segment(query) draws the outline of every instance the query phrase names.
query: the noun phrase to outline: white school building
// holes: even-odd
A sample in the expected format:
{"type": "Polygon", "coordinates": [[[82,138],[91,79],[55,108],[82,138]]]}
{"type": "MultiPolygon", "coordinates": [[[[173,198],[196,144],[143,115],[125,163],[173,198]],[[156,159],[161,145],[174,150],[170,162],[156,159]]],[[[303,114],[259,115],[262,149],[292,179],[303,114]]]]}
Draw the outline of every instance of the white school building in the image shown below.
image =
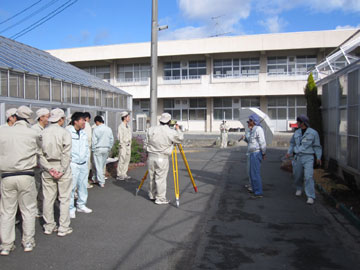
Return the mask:
{"type": "MultiPolygon", "coordinates": [[[[254,107],[259,108],[270,116],[276,131],[289,131],[289,123],[294,122],[298,114],[306,114],[306,102],[303,96],[309,70],[356,31],[352,30],[339,30],[233,36],[187,40],[160,41],[158,46],[158,117],[163,112],[169,112],[187,131],[219,132],[219,125],[224,118],[232,128],[240,128],[239,115],[239,108],[254,107]]],[[[131,94],[133,99],[131,108],[134,121],[134,129],[140,131],[145,129],[146,118],[149,114],[150,80],[150,42],[144,43],[123,44],[52,50],[49,53],[90,73],[131,94]]],[[[335,68],[341,68],[348,64],[342,57],[335,64],[335,68]]]]}

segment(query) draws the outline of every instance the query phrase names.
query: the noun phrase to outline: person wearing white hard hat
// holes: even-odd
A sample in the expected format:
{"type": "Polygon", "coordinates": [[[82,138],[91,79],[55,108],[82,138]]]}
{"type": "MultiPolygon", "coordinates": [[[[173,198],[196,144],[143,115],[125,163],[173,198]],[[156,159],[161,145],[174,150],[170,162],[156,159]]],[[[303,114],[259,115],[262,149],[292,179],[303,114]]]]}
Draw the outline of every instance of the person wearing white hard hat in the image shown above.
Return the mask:
{"type": "Polygon", "coordinates": [[[18,108],[11,108],[6,111],[6,122],[5,124],[0,126],[0,128],[3,127],[9,127],[14,125],[12,124],[14,124],[16,120],[15,116],[17,109],[18,108]]]}
{"type": "MultiPolygon", "coordinates": [[[[50,111],[46,108],[41,108],[36,111],[36,119],[34,119],[38,122],[32,126],[32,129],[36,130],[41,137],[42,133],[47,125],[48,125],[48,119],[50,115],[50,111]]],[[[37,201],[38,199],[38,210],[37,217],[41,217],[42,215],[43,194],[42,191],[42,182],[41,178],[42,168],[39,166],[34,170],[35,174],[36,186],[38,194],[37,201]]],[[[38,163],[39,165],[39,160],[38,159],[38,163]]]]}
{"type": "Polygon", "coordinates": [[[32,116],[33,112],[31,109],[25,106],[20,106],[15,115],[16,121],[12,128],[3,128],[0,133],[0,144],[2,148],[0,154],[1,187],[2,197],[0,207],[2,221],[0,226],[2,240],[1,247],[1,255],[6,257],[15,248],[14,244],[15,238],[15,217],[18,205],[22,215],[22,243],[25,252],[31,252],[35,246],[35,217],[37,209],[36,200],[37,195],[34,176],[34,169],[37,165],[37,155],[41,148],[41,142],[38,133],[30,128],[29,124],[33,122],[32,116]]]}
{"type": "Polygon", "coordinates": [[[127,175],[128,167],[130,162],[131,152],[132,131],[130,126],[129,125],[130,120],[130,116],[128,112],[125,111],[120,113],[120,116],[122,121],[118,128],[117,138],[119,141],[119,159],[117,169],[117,180],[121,180],[130,179],[131,177],[127,175]]]}
{"type": "Polygon", "coordinates": [[[169,127],[171,120],[171,115],[168,113],[162,113],[160,120],[160,126],[157,126],[149,128],[146,133],[145,148],[148,154],[148,168],[150,180],[149,183],[149,191],[148,193],[150,200],[154,200],[156,204],[168,204],[169,202],[166,197],[167,178],[169,167],[169,157],[173,150],[174,144],[178,144],[182,142],[184,138],[183,134],[177,124],[175,126],[175,130],[169,127]]]}
{"type": "Polygon", "coordinates": [[[63,126],[65,122],[66,118],[64,111],[60,107],[52,110],[49,120],[50,124],[48,128],[45,129],[42,135],[42,150],[40,156],[40,163],[44,170],[42,173],[43,195],[43,217],[45,222],[44,226],[44,234],[49,235],[57,231],[57,236],[65,236],[71,233],[72,229],[70,226],[70,215],[69,211],[70,205],[70,200],[72,188],[72,177],[70,165],[71,157],[72,138],[70,134],[63,126]],[[59,197],[60,205],[59,227],[56,226],[56,222],[54,218],[54,204],[57,197],[59,197]]]}

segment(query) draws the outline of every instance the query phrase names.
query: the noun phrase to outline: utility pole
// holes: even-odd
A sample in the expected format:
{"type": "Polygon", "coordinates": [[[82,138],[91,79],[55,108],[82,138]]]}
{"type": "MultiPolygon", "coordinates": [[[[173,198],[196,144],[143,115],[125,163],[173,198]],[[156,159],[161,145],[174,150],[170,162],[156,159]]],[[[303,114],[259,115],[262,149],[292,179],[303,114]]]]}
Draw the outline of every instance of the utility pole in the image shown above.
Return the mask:
{"type": "Polygon", "coordinates": [[[151,68],[150,91],[150,126],[152,127],[157,125],[157,81],[158,59],[157,53],[158,33],[158,0],[152,0],[152,15],[151,38],[151,68]]]}
{"type": "Polygon", "coordinates": [[[151,38],[151,68],[150,91],[150,126],[152,127],[157,125],[157,81],[158,59],[158,31],[164,30],[168,28],[167,24],[159,27],[158,22],[158,0],[152,0],[152,15],[151,38]]]}

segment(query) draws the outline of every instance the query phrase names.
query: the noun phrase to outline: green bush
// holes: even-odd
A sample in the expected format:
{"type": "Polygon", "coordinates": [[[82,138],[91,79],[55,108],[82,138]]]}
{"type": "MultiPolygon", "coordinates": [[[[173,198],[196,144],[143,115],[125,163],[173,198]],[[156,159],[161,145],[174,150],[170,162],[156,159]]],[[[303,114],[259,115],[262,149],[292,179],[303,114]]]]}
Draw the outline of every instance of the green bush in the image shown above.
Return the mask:
{"type": "Polygon", "coordinates": [[[322,118],[321,107],[321,100],[319,96],[318,95],[317,87],[315,81],[314,81],[312,73],[310,73],[308,77],[308,81],[304,91],[307,103],[307,115],[309,119],[310,123],[310,126],[318,132],[320,137],[321,143],[323,142],[322,118]]]}
{"type": "MultiPolygon", "coordinates": [[[[132,139],[131,150],[131,154],[130,163],[145,163],[146,161],[146,153],[144,149],[144,144],[143,140],[139,137],[136,137],[132,139]]],[[[111,157],[118,157],[119,153],[119,142],[120,141],[116,140],[111,150],[111,157]]]]}

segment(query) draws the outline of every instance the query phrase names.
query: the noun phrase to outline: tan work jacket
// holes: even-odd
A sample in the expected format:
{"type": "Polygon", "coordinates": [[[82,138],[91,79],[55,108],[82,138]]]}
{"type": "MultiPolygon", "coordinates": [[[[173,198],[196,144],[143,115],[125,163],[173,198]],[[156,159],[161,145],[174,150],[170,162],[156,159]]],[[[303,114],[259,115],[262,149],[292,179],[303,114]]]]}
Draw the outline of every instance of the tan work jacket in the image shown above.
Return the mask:
{"type": "Polygon", "coordinates": [[[119,141],[119,145],[122,146],[126,146],[131,144],[132,137],[132,133],[131,128],[132,127],[128,126],[123,122],[119,125],[118,130],[117,137],[119,141]]]}
{"type": "Polygon", "coordinates": [[[41,140],[38,133],[34,130],[30,128],[29,124],[25,120],[21,120],[16,122],[12,127],[5,127],[1,128],[0,137],[0,143],[1,147],[0,156],[0,172],[13,172],[32,171],[37,165],[37,154],[39,154],[41,147],[41,140]]]}
{"type": "Polygon", "coordinates": [[[146,134],[145,145],[146,151],[149,153],[161,155],[171,155],[173,149],[173,145],[182,142],[184,138],[183,134],[180,130],[176,130],[172,129],[167,125],[158,126],[149,128],[146,134]]]}
{"type": "Polygon", "coordinates": [[[53,123],[43,131],[42,136],[42,150],[40,154],[40,163],[43,168],[47,171],[53,168],[53,165],[48,162],[59,162],[61,166],[61,170],[60,172],[64,173],[68,170],[71,159],[71,154],[72,138],[70,133],[64,128],[60,126],[56,123],[53,123]]]}
{"type": "Polygon", "coordinates": [[[43,128],[39,123],[38,121],[37,123],[32,126],[31,128],[35,130],[39,133],[40,133],[44,130],[44,126],[43,128]]]}

